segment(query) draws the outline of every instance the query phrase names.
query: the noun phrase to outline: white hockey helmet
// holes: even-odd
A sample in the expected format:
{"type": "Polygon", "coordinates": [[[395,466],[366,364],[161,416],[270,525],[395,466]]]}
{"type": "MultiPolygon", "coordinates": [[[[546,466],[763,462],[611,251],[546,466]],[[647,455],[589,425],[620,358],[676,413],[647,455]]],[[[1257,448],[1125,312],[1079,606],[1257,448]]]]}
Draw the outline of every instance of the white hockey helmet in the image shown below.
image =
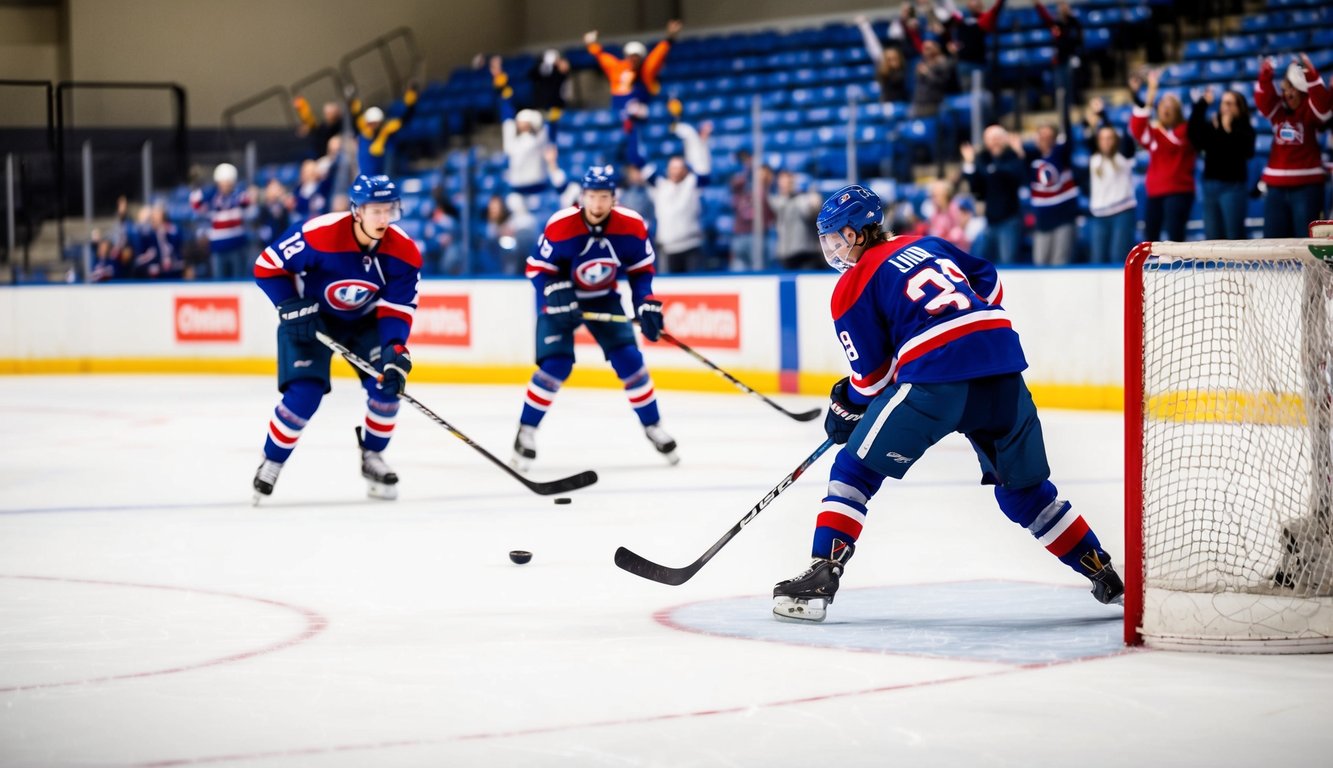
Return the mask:
{"type": "Polygon", "coordinates": [[[642,57],[647,56],[647,51],[646,47],[642,42],[636,41],[631,41],[625,45],[623,51],[625,56],[627,57],[636,55],[642,57]]]}
{"type": "Polygon", "coordinates": [[[515,117],[516,122],[529,124],[534,132],[541,130],[543,123],[542,113],[537,110],[528,108],[518,111],[515,117]]]}
{"type": "Polygon", "coordinates": [[[238,171],[236,167],[229,163],[221,163],[215,167],[213,178],[214,182],[219,184],[228,183],[235,183],[238,178],[238,171]]]}
{"type": "Polygon", "coordinates": [[[363,114],[364,120],[369,123],[379,123],[383,122],[385,116],[383,111],[378,107],[372,106],[365,110],[363,114]]]}
{"type": "Polygon", "coordinates": [[[1305,76],[1305,71],[1303,66],[1298,62],[1294,61],[1289,64],[1286,73],[1286,80],[1297,90],[1302,93],[1308,93],[1309,89],[1309,84],[1305,76]]]}

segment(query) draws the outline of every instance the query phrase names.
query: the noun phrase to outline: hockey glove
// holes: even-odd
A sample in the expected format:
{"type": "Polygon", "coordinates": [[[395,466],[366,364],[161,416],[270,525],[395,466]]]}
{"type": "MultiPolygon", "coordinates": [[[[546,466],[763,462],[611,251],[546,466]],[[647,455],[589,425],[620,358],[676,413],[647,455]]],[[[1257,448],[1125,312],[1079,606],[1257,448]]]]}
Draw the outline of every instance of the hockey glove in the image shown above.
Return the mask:
{"type": "Polygon", "coordinates": [[[379,385],[381,390],[396,397],[404,392],[406,378],[412,367],[409,350],[403,344],[386,344],[380,350],[380,364],[381,374],[379,378],[379,385]]]}
{"type": "Polygon", "coordinates": [[[843,378],[834,385],[830,394],[830,404],[824,426],[826,433],[831,441],[838,445],[846,444],[854,430],[858,425],[867,406],[854,404],[849,395],[850,383],[848,378],[843,378]]]}
{"type": "Polygon", "coordinates": [[[582,322],[582,316],[572,282],[568,281],[550,283],[544,288],[545,304],[544,314],[548,316],[551,329],[563,332],[572,331],[582,322]]]}
{"type": "Polygon", "coordinates": [[[650,341],[657,342],[664,328],[664,322],[661,302],[650,296],[642,300],[637,308],[637,315],[642,333],[650,341]]]}
{"type": "Polygon", "coordinates": [[[325,330],[320,313],[317,299],[296,297],[280,302],[277,307],[280,322],[279,333],[288,335],[294,342],[307,343],[315,341],[317,331],[325,330]]]}

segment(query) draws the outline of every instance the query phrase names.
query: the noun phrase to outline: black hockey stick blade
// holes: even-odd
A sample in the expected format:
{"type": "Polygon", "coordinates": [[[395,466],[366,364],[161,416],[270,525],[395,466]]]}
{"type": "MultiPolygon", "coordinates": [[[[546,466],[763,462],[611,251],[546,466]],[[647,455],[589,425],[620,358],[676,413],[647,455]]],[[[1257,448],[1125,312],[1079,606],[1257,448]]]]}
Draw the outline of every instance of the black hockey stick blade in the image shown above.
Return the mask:
{"type": "Polygon", "coordinates": [[[795,420],[803,422],[807,422],[815,419],[825,412],[823,408],[816,408],[804,412],[796,413],[786,412],[795,420]]]}
{"type": "Polygon", "coordinates": [[[598,482],[598,474],[593,470],[587,470],[571,476],[545,482],[530,481],[523,477],[516,475],[519,480],[531,490],[540,495],[549,495],[565,493],[583,488],[598,482]]]}
{"type": "Polygon", "coordinates": [[[832,440],[826,440],[794,470],[785,477],[757,503],[725,534],[702,555],[688,566],[677,568],[668,567],[648,560],[624,547],[618,547],[614,557],[615,564],[622,569],[637,576],[671,586],[678,586],[689,580],[719,551],[780,494],[790,486],[833,445],[832,440]]]}

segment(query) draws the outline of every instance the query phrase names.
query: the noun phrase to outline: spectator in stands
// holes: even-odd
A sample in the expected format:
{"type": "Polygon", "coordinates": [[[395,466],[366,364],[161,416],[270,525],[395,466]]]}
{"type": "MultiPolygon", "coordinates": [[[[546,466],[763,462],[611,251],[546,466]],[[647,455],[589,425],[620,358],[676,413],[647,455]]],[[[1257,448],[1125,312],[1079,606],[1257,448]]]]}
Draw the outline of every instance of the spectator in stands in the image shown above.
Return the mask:
{"type": "Polygon", "coordinates": [[[466,257],[459,239],[458,211],[439,188],[434,191],[435,206],[423,232],[429,241],[428,253],[438,254],[438,265],[435,270],[440,274],[453,275],[461,275],[467,271],[466,257]]]}
{"type": "Polygon", "coordinates": [[[1147,75],[1147,92],[1144,101],[1139,101],[1137,77],[1130,82],[1135,105],[1130,122],[1130,132],[1138,143],[1149,151],[1149,161],[1146,176],[1147,205],[1144,217],[1146,241],[1158,241],[1164,235],[1167,240],[1180,242],[1185,240],[1186,225],[1195,195],[1194,175],[1197,153],[1188,136],[1188,128],[1179,98],[1169,93],[1157,98],[1161,69],[1150,69],[1147,75]],[[1149,122],[1155,106],[1157,123],[1149,122]]]}
{"type": "Polygon", "coordinates": [[[295,206],[295,200],[278,178],[272,178],[265,187],[255,224],[256,234],[259,242],[266,243],[274,242],[285,232],[292,222],[292,212],[295,206]]]}
{"type": "Polygon", "coordinates": [[[1076,222],[1079,211],[1078,188],[1072,173],[1072,147],[1068,139],[1068,109],[1064,109],[1064,130],[1058,133],[1056,125],[1044,124],[1037,128],[1033,148],[1025,152],[1030,203],[1034,217],[1033,248],[1033,263],[1038,266],[1063,266],[1071,263],[1076,239],[1076,222]]]}
{"type": "Polygon", "coordinates": [[[186,267],[181,250],[182,237],[178,228],[169,220],[165,203],[159,201],[150,207],[146,206],[139,214],[143,223],[140,229],[135,264],[135,277],[154,279],[180,279],[186,276],[186,267]]]}
{"type": "Polygon", "coordinates": [[[1020,206],[1019,190],[1026,180],[1022,141],[997,124],[986,128],[982,135],[984,150],[978,153],[968,142],[961,145],[962,169],[973,195],[984,201],[986,222],[985,252],[980,255],[997,264],[1012,264],[1017,262],[1021,243],[1023,222],[1020,206]]]}
{"type": "MultiPolygon", "coordinates": [[[[891,47],[897,48],[904,56],[916,55],[916,46],[912,41],[919,35],[921,23],[917,16],[916,8],[910,0],[906,0],[901,3],[898,17],[889,22],[888,31],[888,37],[891,47]]],[[[930,19],[927,14],[927,24],[930,19]]]]}
{"type": "Polygon", "coordinates": [[[616,205],[635,211],[643,218],[651,241],[657,242],[657,220],[654,202],[646,185],[644,173],[640,167],[633,163],[626,163],[622,168],[623,172],[618,180],[616,199],[616,205]]]}
{"type": "Polygon", "coordinates": [[[1248,199],[1248,163],[1255,153],[1256,133],[1250,122],[1249,108],[1244,96],[1233,90],[1227,90],[1222,94],[1217,112],[1210,120],[1207,114],[1215,99],[1214,87],[1209,86],[1193,106],[1188,125],[1189,140],[1204,157],[1202,197],[1205,239],[1246,239],[1245,218],[1248,199]]]}
{"type": "Polygon", "coordinates": [[[298,136],[306,138],[309,144],[309,157],[314,158],[324,155],[330,139],[340,135],[343,129],[343,108],[339,103],[330,101],[322,105],[321,118],[316,118],[309,102],[304,96],[299,95],[292,101],[300,122],[297,131],[298,136]]]}
{"type": "Polygon", "coordinates": [[[925,220],[928,234],[933,236],[942,238],[964,250],[969,250],[970,242],[963,229],[967,219],[955,197],[954,183],[944,179],[937,179],[929,183],[927,199],[923,202],[921,213],[925,220]]]}
{"type": "Polygon", "coordinates": [[[299,173],[298,184],[292,195],[292,213],[295,220],[304,221],[329,212],[331,208],[331,195],[342,142],[341,136],[335,136],[328,141],[325,155],[318,159],[309,159],[302,162],[299,173]]]}
{"type": "Polygon", "coordinates": [[[1120,135],[1117,129],[1106,120],[1104,100],[1094,96],[1089,102],[1085,115],[1085,135],[1090,145],[1089,171],[1090,187],[1088,234],[1090,249],[1089,261],[1094,265],[1124,260],[1135,243],[1136,215],[1137,204],[1133,174],[1136,148],[1132,138],[1120,135]]]}
{"type": "MultiPolygon", "coordinates": [[[[489,61],[493,84],[499,96],[503,149],[508,161],[506,177],[510,190],[522,196],[527,210],[536,210],[540,205],[540,195],[553,189],[552,177],[546,161],[547,147],[552,147],[541,111],[530,108],[516,110],[511,86],[501,58],[497,56],[489,61]]],[[[556,181],[563,183],[563,174],[556,181]]]]}
{"type": "Polygon", "coordinates": [[[777,190],[769,198],[769,203],[775,214],[776,228],[776,255],[781,268],[789,270],[821,270],[827,267],[817,238],[815,222],[823,202],[817,191],[810,190],[802,192],[798,189],[796,176],[791,170],[782,170],[777,175],[777,190]]]}
{"type": "Polygon", "coordinates": [[[949,24],[950,40],[947,47],[957,60],[956,69],[960,91],[967,92],[972,88],[972,72],[983,72],[983,89],[993,82],[988,54],[988,36],[997,30],[1001,11],[1006,0],[995,0],[987,11],[982,0],[968,0],[966,13],[959,10],[952,0],[944,0],[943,6],[952,14],[949,24]]]}
{"type": "Polygon", "coordinates": [[[191,206],[198,214],[206,214],[208,218],[207,237],[210,247],[208,276],[213,279],[235,279],[249,275],[254,256],[249,246],[245,222],[255,201],[252,191],[238,188],[238,170],[228,162],[217,165],[213,173],[214,187],[194,190],[190,195],[191,206]]]}
{"type": "Polygon", "coordinates": [[[1053,61],[1054,88],[1065,88],[1066,104],[1078,104],[1081,100],[1079,96],[1084,39],[1082,23],[1066,0],[1058,1],[1056,14],[1051,14],[1040,0],[1036,0],[1034,7],[1041,18],[1051,32],[1055,53],[1053,61]]]}
{"type": "Polygon", "coordinates": [[[106,238],[101,229],[95,228],[90,233],[90,246],[93,252],[93,261],[89,275],[90,282],[105,282],[133,278],[133,250],[128,244],[118,245],[113,238],[106,238]]]}
{"type": "MultiPolygon", "coordinates": [[[[671,129],[682,141],[684,153],[669,157],[664,173],[660,173],[655,164],[645,164],[637,140],[631,140],[630,168],[642,167],[642,175],[656,218],[656,242],[662,257],[658,264],[662,271],[671,273],[696,272],[705,269],[704,236],[702,225],[701,189],[709,184],[712,162],[708,141],[713,129],[712,122],[704,122],[697,130],[689,123],[675,122],[671,129]]],[[[670,110],[673,115],[680,115],[679,101],[671,100],[670,110]]],[[[622,188],[620,195],[623,204],[625,192],[622,188]]]]}
{"type": "Polygon", "coordinates": [[[399,114],[386,118],[385,112],[378,107],[372,106],[362,112],[360,99],[354,97],[351,102],[358,142],[358,174],[369,176],[382,175],[389,171],[391,149],[396,135],[411,119],[414,114],[419,97],[419,88],[415,80],[409,83],[402,97],[404,108],[399,114]]]}
{"type": "Polygon", "coordinates": [[[951,58],[944,53],[939,35],[936,31],[928,31],[918,38],[913,38],[920,56],[915,66],[915,77],[909,115],[915,118],[937,116],[944,98],[955,84],[954,64],[951,58]]]}
{"type": "Polygon", "coordinates": [[[883,47],[866,16],[857,16],[856,22],[861,32],[867,52],[876,69],[876,79],[879,85],[881,102],[905,103],[911,99],[907,78],[908,72],[902,49],[896,45],[883,47]]]}
{"type": "Polygon", "coordinates": [[[1254,96],[1257,110],[1272,123],[1273,138],[1268,162],[1261,179],[1267,188],[1264,204],[1264,238],[1307,236],[1309,222],[1321,218],[1326,173],[1322,163],[1317,133],[1322,124],[1333,118],[1333,107],[1328,89],[1307,55],[1301,55],[1299,62],[1294,61],[1288,66],[1278,94],[1274,92],[1272,59],[1265,58],[1262,62],[1254,96]]]}
{"type": "Polygon", "coordinates": [[[583,35],[587,51],[594,56],[610,83],[613,111],[621,120],[626,134],[647,117],[648,105],[660,90],[659,75],[671,46],[682,29],[682,22],[672,19],[666,26],[666,37],[649,52],[642,42],[632,41],[624,46],[625,59],[620,59],[605,51],[598,41],[598,31],[592,30],[583,35]]]}
{"type": "Polygon", "coordinates": [[[505,196],[493,195],[488,199],[483,233],[484,241],[478,272],[498,272],[509,275],[521,274],[526,257],[536,243],[537,235],[537,223],[525,206],[521,196],[512,192],[505,196]]]}
{"type": "Polygon", "coordinates": [[[561,117],[566,106],[566,85],[570,67],[569,61],[556,49],[547,49],[531,69],[529,75],[533,85],[533,108],[543,112],[548,123],[548,134],[550,139],[554,140],[554,133],[557,122],[561,117]]]}
{"type": "Polygon", "coordinates": [[[748,150],[741,149],[737,154],[741,167],[733,176],[730,183],[734,227],[730,245],[730,257],[729,270],[734,271],[759,270],[765,268],[768,235],[773,232],[775,220],[774,213],[770,205],[767,192],[772,182],[772,169],[766,165],[759,166],[760,197],[761,211],[755,212],[753,181],[753,158],[748,150]],[[759,241],[754,238],[754,228],[756,217],[760,217],[763,236],[759,241]]]}

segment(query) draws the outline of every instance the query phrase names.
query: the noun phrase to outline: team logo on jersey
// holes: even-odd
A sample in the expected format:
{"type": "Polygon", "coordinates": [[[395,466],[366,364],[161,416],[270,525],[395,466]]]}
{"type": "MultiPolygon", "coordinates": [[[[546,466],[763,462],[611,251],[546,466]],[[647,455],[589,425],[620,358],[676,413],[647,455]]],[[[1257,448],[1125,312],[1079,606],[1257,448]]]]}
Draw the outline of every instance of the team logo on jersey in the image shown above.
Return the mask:
{"type": "Polygon", "coordinates": [[[576,284],[580,289],[589,291],[605,289],[614,285],[619,264],[618,260],[613,257],[602,257],[588,260],[579,265],[574,271],[573,277],[576,284]]]}
{"type": "Polygon", "coordinates": [[[1277,128],[1275,135],[1279,143],[1284,144],[1304,144],[1304,125],[1297,123],[1282,123],[1277,128]]]}
{"type": "Polygon", "coordinates": [[[324,298],[331,308],[342,311],[353,311],[362,307],[374,298],[379,289],[377,285],[368,281],[352,279],[346,279],[333,282],[325,289],[324,298]]]}
{"type": "Polygon", "coordinates": [[[1042,186],[1049,187],[1056,185],[1060,180],[1061,174],[1059,169],[1052,163],[1045,161],[1039,161],[1034,164],[1037,184],[1042,186]]]}

